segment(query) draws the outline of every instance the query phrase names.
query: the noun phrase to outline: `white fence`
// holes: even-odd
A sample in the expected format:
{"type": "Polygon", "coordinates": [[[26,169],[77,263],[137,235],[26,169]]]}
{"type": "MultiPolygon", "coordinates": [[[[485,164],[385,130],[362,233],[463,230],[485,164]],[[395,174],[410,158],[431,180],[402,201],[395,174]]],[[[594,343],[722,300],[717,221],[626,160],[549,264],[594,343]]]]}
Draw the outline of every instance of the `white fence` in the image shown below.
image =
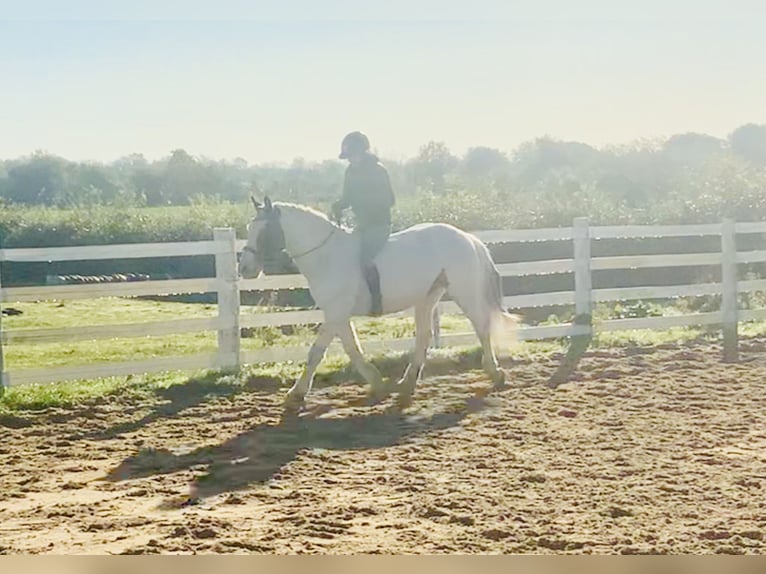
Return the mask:
{"type": "MultiPolygon", "coordinates": [[[[766,262],[766,250],[738,252],[736,238],[738,234],[766,233],[766,223],[736,223],[728,219],[719,224],[676,226],[626,226],[590,227],[586,218],[577,218],[570,228],[478,232],[478,236],[487,243],[508,243],[562,241],[573,241],[573,258],[498,264],[503,277],[574,273],[574,290],[506,296],[503,303],[511,309],[574,304],[576,317],[590,317],[593,303],[719,294],[723,296],[719,311],[684,315],[609,320],[593,325],[585,323],[522,328],[520,340],[534,340],[590,334],[594,332],[639,329],[665,329],[673,326],[720,325],[724,336],[724,360],[732,361],[737,359],[737,326],[740,321],[766,318],[766,309],[738,310],[738,293],[766,291],[766,279],[738,281],[738,264],[766,262]],[[721,266],[721,282],[663,286],[592,289],[591,278],[592,271],[685,266],[721,266]],[[719,235],[721,247],[719,252],[591,257],[591,241],[602,239],[623,239],[657,237],[695,237],[719,235]]],[[[240,350],[240,334],[243,327],[299,325],[322,322],[322,312],[314,310],[241,315],[239,291],[295,289],[308,287],[301,275],[267,276],[252,280],[237,279],[237,254],[245,242],[236,239],[233,229],[215,229],[213,241],[0,250],[0,261],[33,262],[214,255],[216,276],[208,278],[77,285],[65,285],[0,288],[0,302],[77,299],[121,296],[125,297],[187,293],[218,293],[218,317],[89,327],[0,330],[0,344],[66,341],[121,337],[139,337],[211,330],[218,332],[218,353],[161,358],[139,361],[5,371],[0,346],[0,369],[3,385],[8,386],[173,370],[208,368],[234,368],[246,364],[305,359],[309,347],[269,348],[249,352],[240,350]]],[[[413,338],[363,342],[366,352],[410,350],[413,338]]],[[[472,345],[478,342],[473,332],[439,336],[439,345],[472,345]]],[[[440,313],[460,313],[454,302],[441,302],[440,313]]],[[[334,344],[328,352],[341,352],[334,344]]]]}

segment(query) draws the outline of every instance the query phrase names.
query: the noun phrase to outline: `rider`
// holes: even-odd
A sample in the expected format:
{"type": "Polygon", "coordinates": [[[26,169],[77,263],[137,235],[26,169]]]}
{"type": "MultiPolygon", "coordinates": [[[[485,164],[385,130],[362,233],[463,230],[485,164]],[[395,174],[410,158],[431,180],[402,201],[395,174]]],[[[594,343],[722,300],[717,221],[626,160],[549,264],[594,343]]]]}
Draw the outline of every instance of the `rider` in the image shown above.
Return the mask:
{"type": "Polygon", "coordinates": [[[381,315],[382,309],[379,274],[373,260],[385,244],[391,232],[391,210],[395,200],[388,173],[375,155],[370,152],[370,144],[366,135],[357,130],[348,134],[343,138],[339,158],[349,160],[349,165],[346,170],[341,198],[333,204],[332,211],[336,220],[340,220],[344,209],[351,207],[355,217],[355,227],[353,233],[359,237],[361,264],[372,298],[371,315],[381,315]]]}

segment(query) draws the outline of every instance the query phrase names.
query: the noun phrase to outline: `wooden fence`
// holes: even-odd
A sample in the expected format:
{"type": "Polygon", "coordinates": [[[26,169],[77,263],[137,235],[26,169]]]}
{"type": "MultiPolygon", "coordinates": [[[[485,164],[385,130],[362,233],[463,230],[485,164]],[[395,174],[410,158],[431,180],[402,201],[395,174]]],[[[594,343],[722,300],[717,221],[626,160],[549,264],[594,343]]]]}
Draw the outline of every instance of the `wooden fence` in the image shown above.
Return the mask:
{"type": "MultiPolygon", "coordinates": [[[[718,311],[680,315],[609,320],[594,324],[587,320],[562,325],[523,327],[520,340],[535,340],[591,334],[595,332],[640,329],[666,329],[673,326],[720,325],[724,341],[724,361],[737,360],[737,331],[739,321],[766,319],[766,309],[739,310],[738,293],[766,291],[766,279],[739,280],[738,267],[742,264],[766,262],[766,250],[737,251],[737,235],[766,233],[766,223],[737,223],[728,219],[719,224],[675,226],[622,226],[590,227],[586,218],[577,218],[569,228],[478,232],[478,236],[487,243],[572,242],[572,258],[498,264],[502,277],[567,273],[574,275],[574,290],[505,296],[504,304],[511,309],[574,305],[576,317],[590,318],[593,304],[602,302],[677,298],[688,296],[721,295],[721,305],[718,311]],[[594,271],[687,266],[720,266],[721,282],[592,289],[592,275],[594,271]],[[705,236],[720,236],[720,252],[591,257],[593,240],[705,236]]],[[[288,311],[258,314],[240,313],[240,291],[281,290],[308,287],[301,275],[278,275],[243,281],[237,277],[237,254],[245,242],[236,239],[233,229],[215,229],[212,241],[0,250],[0,262],[45,262],[206,255],[214,256],[216,276],[207,278],[76,285],[53,285],[0,288],[0,303],[46,300],[64,300],[118,296],[125,297],[187,293],[217,293],[218,317],[88,327],[3,330],[0,322],[0,345],[126,337],[140,337],[215,330],[218,335],[218,351],[212,354],[154,358],[149,360],[6,371],[3,367],[0,347],[0,369],[3,386],[8,386],[175,370],[236,368],[243,364],[305,360],[308,346],[241,351],[240,346],[241,328],[320,323],[323,317],[320,310],[288,311]]],[[[380,341],[362,341],[366,352],[408,351],[415,341],[411,338],[380,341]]],[[[472,333],[440,334],[437,339],[440,346],[477,345],[478,341],[472,333]]],[[[440,314],[460,313],[455,304],[447,300],[439,305],[440,314]]],[[[337,342],[329,348],[330,353],[342,352],[337,342]]]]}

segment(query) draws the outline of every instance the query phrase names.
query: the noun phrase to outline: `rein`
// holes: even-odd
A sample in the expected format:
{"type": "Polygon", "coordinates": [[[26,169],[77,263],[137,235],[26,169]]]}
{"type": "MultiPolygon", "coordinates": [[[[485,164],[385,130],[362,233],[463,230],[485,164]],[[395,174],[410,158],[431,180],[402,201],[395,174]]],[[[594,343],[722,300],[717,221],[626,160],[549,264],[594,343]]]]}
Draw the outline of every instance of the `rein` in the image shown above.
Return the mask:
{"type": "Polygon", "coordinates": [[[292,259],[296,259],[301,258],[323,247],[330,239],[335,233],[339,229],[334,226],[330,232],[321,243],[310,249],[298,255],[291,256],[292,259]]]}
{"type": "MultiPolygon", "coordinates": [[[[338,229],[338,227],[334,227],[327,236],[326,236],[322,242],[308,250],[300,254],[296,255],[290,255],[291,259],[298,259],[310,254],[311,253],[318,250],[324,246],[330,239],[335,233],[338,229]]],[[[259,255],[256,249],[246,244],[241,250],[249,252],[255,255],[259,255]]]]}

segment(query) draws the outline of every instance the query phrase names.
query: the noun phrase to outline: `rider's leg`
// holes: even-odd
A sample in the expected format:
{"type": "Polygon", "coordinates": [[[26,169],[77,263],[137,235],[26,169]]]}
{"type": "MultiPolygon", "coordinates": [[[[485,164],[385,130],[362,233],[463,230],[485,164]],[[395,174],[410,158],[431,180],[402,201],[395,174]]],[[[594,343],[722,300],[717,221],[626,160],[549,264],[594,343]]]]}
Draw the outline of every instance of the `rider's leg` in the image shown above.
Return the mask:
{"type": "Polygon", "coordinates": [[[382,296],[380,290],[380,280],[377,268],[372,262],[363,262],[363,270],[366,281],[371,294],[371,315],[382,315],[382,296]]]}
{"type": "Polygon", "coordinates": [[[382,315],[382,298],[379,273],[374,261],[375,257],[385,244],[388,239],[390,231],[389,226],[376,226],[374,227],[364,228],[358,229],[360,240],[360,260],[364,277],[370,291],[371,297],[371,315],[382,315]]]}

